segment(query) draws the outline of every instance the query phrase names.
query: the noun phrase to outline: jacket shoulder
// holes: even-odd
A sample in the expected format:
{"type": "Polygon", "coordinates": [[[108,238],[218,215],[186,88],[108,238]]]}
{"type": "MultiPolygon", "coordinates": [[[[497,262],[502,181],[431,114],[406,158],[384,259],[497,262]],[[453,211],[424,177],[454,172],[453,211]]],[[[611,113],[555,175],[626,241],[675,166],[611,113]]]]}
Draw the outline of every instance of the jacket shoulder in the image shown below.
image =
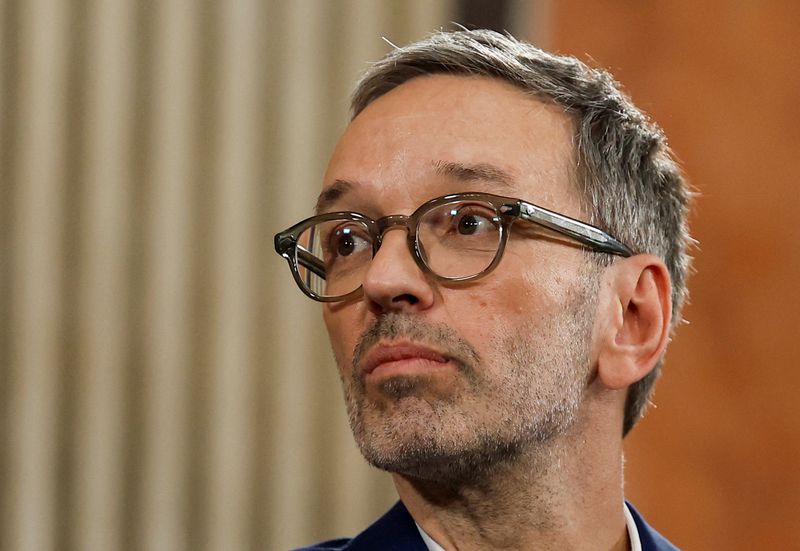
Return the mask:
{"type": "Polygon", "coordinates": [[[428,551],[426,546],[412,518],[403,504],[399,500],[393,507],[374,523],[365,530],[352,539],[345,538],[326,541],[311,546],[298,549],[297,551],[373,551],[377,549],[384,551],[428,551]]]}
{"type": "Polygon", "coordinates": [[[330,540],[318,543],[314,545],[296,549],[295,551],[341,551],[347,549],[347,545],[353,540],[350,538],[341,538],[339,539],[330,540]]]}

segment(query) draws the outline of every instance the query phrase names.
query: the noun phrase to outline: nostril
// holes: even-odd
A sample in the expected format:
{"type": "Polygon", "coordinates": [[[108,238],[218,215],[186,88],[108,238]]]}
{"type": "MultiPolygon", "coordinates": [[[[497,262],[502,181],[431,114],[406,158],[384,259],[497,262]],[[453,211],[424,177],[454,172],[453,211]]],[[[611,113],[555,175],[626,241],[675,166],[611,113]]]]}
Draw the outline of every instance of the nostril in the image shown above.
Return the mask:
{"type": "Polygon", "coordinates": [[[411,305],[415,305],[419,302],[419,298],[411,294],[406,293],[392,298],[392,302],[395,303],[402,302],[406,302],[411,305]]]}

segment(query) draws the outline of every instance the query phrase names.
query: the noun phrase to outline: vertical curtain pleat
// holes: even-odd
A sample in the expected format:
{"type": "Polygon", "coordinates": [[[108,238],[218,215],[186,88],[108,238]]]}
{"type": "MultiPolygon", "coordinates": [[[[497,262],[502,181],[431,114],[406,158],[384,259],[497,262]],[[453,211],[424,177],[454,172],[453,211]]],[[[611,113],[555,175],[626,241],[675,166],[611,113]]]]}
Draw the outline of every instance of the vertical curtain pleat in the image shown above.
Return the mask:
{"type": "Polygon", "coordinates": [[[190,256],[193,246],[190,231],[193,149],[196,132],[194,109],[198,80],[198,15],[194,2],[187,0],[161,0],[154,4],[153,55],[150,61],[153,73],[151,133],[145,142],[147,170],[145,220],[145,293],[144,300],[145,364],[143,386],[143,463],[141,467],[141,521],[142,547],[147,550],[182,549],[186,547],[187,476],[185,466],[189,426],[187,381],[192,375],[188,361],[191,344],[188,340],[190,287],[190,256]]]}
{"type": "Polygon", "coordinates": [[[132,9],[128,3],[97,1],[87,6],[86,73],[83,133],[84,148],[82,193],[76,199],[82,214],[79,241],[80,258],[73,261],[78,272],[78,361],[74,372],[76,401],[74,490],[72,494],[74,547],[78,549],[99,551],[119,548],[122,513],[119,497],[122,492],[122,456],[124,432],[124,370],[127,345],[125,295],[128,289],[128,250],[130,227],[130,203],[131,99],[133,38],[129,23],[132,9]]]}
{"type": "Polygon", "coordinates": [[[265,250],[255,231],[256,226],[258,188],[263,186],[258,153],[262,148],[260,114],[264,107],[264,97],[259,91],[265,72],[259,55],[261,40],[262,3],[256,0],[222,3],[219,9],[220,34],[218,110],[220,123],[216,141],[218,157],[213,186],[215,195],[213,278],[210,290],[212,314],[214,320],[209,383],[214,390],[209,406],[208,476],[207,511],[207,549],[250,549],[252,542],[248,533],[248,516],[254,479],[252,473],[254,436],[258,429],[253,422],[253,404],[257,397],[253,392],[255,371],[253,350],[259,331],[255,324],[254,307],[259,298],[257,255],[265,250]]]}
{"type": "Polygon", "coordinates": [[[32,0],[19,5],[19,63],[15,79],[17,105],[10,108],[18,118],[15,168],[13,190],[12,233],[15,239],[11,249],[12,274],[10,323],[11,327],[10,388],[8,414],[9,419],[8,466],[9,470],[7,499],[12,502],[3,509],[9,517],[4,524],[7,540],[13,548],[28,551],[53,548],[55,523],[57,407],[59,399],[59,340],[61,329],[61,272],[64,268],[60,237],[64,211],[64,183],[59,176],[64,166],[65,128],[64,90],[66,83],[67,21],[63,3],[56,1],[32,0]]]}
{"type": "MultiPolygon", "coordinates": [[[[11,133],[13,128],[13,120],[9,109],[14,97],[9,78],[13,65],[12,61],[15,57],[9,37],[12,23],[15,19],[9,2],[0,2],[0,45],[8,47],[0,48],[0,442],[5,446],[5,451],[0,451],[0,496],[10,496],[11,490],[10,469],[11,441],[10,398],[12,390],[11,339],[12,322],[11,297],[12,255],[12,233],[13,191],[10,183],[14,179],[11,160],[13,156],[11,133]]],[[[9,548],[11,536],[10,498],[0,498],[0,549],[9,548]]]]}
{"type": "Polygon", "coordinates": [[[272,252],[272,234],[311,214],[329,152],[347,121],[347,98],[358,74],[390,47],[381,37],[400,44],[421,37],[453,20],[453,1],[258,1],[8,0],[0,3],[0,445],[0,551],[283,549],[360,530],[396,498],[387,475],[368,468],[353,444],[319,307],[297,291],[284,262],[272,252]]]}

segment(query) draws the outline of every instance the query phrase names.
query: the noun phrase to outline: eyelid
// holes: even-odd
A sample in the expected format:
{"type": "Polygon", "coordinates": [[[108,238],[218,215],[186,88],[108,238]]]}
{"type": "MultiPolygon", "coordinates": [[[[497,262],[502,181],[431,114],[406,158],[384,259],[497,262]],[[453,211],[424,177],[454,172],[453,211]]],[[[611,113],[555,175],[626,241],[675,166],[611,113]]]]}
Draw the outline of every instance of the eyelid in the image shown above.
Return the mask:
{"type": "Polygon", "coordinates": [[[488,213],[496,213],[496,210],[492,206],[479,203],[469,202],[470,203],[465,203],[459,207],[458,211],[460,212],[463,210],[472,210],[480,212],[481,211],[488,213]]]}
{"type": "Polygon", "coordinates": [[[336,234],[343,234],[343,230],[352,230],[346,233],[358,237],[371,239],[371,235],[368,228],[361,222],[356,220],[341,220],[339,224],[331,228],[331,230],[328,236],[329,239],[336,234]]]}
{"type": "Polygon", "coordinates": [[[475,202],[465,202],[462,204],[456,203],[452,205],[451,211],[455,210],[458,215],[467,214],[476,214],[484,217],[488,219],[494,219],[497,215],[497,210],[491,205],[475,202]]]}

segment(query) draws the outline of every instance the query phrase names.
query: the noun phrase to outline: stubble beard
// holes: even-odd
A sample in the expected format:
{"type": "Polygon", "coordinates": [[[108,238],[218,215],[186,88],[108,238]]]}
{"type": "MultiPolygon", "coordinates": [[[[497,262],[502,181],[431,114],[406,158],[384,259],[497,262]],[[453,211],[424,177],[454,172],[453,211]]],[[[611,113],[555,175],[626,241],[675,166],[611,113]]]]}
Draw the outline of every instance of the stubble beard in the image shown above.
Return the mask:
{"type": "Polygon", "coordinates": [[[381,316],[359,339],[349,371],[340,369],[350,424],[357,444],[367,461],[375,467],[414,479],[453,486],[488,479],[497,471],[514,464],[523,454],[531,464],[547,464],[530,455],[549,455],[550,444],[574,425],[589,375],[588,347],[591,324],[591,301],[582,295],[571,300],[571,308],[559,315],[530,321],[523,326],[492,336],[492,347],[503,354],[502,364],[490,371],[474,348],[450,327],[430,323],[414,315],[390,313],[381,316]],[[447,396],[429,396],[430,381],[424,377],[393,377],[382,382],[379,389],[390,405],[380,404],[368,399],[358,366],[364,354],[379,340],[391,341],[400,338],[433,346],[454,358],[461,385],[447,396]]]}

